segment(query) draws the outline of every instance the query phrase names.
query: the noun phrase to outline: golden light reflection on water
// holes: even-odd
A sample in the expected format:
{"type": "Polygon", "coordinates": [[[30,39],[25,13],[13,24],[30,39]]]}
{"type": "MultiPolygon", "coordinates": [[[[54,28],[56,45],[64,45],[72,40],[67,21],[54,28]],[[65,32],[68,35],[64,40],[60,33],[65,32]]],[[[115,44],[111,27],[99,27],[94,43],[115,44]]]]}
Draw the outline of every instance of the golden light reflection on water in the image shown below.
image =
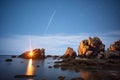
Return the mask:
{"type": "Polygon", "coordinates": [[[32,62],[33,64],[32,59],[29,59],[26,72],[26,75],[33,75],[34,71],[34,65],[33,67],[32,62]]]}

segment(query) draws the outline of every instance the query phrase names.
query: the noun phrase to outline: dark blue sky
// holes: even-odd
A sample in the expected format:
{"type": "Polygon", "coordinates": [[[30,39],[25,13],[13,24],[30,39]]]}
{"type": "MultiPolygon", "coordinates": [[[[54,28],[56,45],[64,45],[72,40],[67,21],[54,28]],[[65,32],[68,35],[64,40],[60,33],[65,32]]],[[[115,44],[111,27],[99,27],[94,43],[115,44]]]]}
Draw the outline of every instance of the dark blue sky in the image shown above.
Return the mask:
{"type": "Polygon", "coordinates": [[[0,46],[1,49],[0,50],[4,52],[4,48],[7,47],[9,48],[8,45],[4,39],[2,40],[3,36],[5,38],[12,36],[11,38],[14,39],[13,35],[18,35],[22,36],[27,35],[41,36],[50,35],[59,35],[59,34],[71,36],[69,35],[78,35],[82,33],[89,34],[104,34],[108,33],[112,34],[113,33],[117,34],[117,38],[120,38],[120,34],[119,36],[120,30],[120,0],[0,0],[0,35],[1,41],[0,43],[6,43],[4,47],[3,46],[4,44],[0,46]]]}
{"type": "Polygon", "coordinates": [[[26,34],[43,35],[50,18],[54,11],[56,11],[56,12],[49,26],[49,28],[47,32],[47,34],[60,34],[58,33],[73,34],[83,33],[88,32],[86,33],[104,32],[116,30],[120,29],[120,0],[0,0],[0,35],[17,34],[26,34]]]}

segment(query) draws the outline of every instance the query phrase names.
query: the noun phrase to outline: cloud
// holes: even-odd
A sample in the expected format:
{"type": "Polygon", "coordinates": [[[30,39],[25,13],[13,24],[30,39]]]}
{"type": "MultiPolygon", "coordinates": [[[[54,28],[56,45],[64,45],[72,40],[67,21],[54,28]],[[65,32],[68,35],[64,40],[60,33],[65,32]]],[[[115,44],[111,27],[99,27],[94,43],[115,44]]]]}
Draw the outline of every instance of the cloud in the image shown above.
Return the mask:
{"type": "MultiPolygon", "coordinates": [[[[80,40],[81,40],[84,38],[81,36],[76,35],[78,36],[67,36],[55,35],[51,36],[53,35],[49,36],[41,36],[31,35],[32,48],[45,48],[46,50],[46,54],[54,54],[52,55],[57,54],[63,54],[65,52],[66,48],[67,47],[69,46],[75,48],[76,50],[79,44],[80,40]]],[[[4,50],[5,52],[10,50],[14,52],[13,53],[17,52],[19,54],[29,49],[29,35],[15,35],[17,36],[6,38],[1,38],[0,41],[2,45],[0,45],[0,49],[3,53],[4,50]]]]}
{"type": "Polygon", "coordinates": [[[120,30],[116,30],[103,34],[106,36],[110,36],[111,37],[112,36],[116,37],[120,37],[120,30]]]}
{"type": "MultiPolygon", "coordinates": [[[[96,36],[100,37],[100,38],[106,46],[106,48],[112,43],[116,40],[117,40],[120,38],[118,37],[111,36],[111,37],[104,34],[100,34],[84,33],[80,33],[82,34],[74,35],[49,35],[43,36],[35,35],[31,35],[31,38],[32,48],[45,48],[46,50],[46,54],[57,55],[62,55],[65,51],[67,47],[71,47],[77,52],[78,47],[80,42],[81,41],[88,38],[90,36],[96,36]]],[[[28,50],[29,50],[29,35],[14,35],[11,37],[0,37],[0,52],[3,54],[20,54],[25,51],[28,50]]],[[[106,34],[108,34],[107,32],[106,34]]]]}

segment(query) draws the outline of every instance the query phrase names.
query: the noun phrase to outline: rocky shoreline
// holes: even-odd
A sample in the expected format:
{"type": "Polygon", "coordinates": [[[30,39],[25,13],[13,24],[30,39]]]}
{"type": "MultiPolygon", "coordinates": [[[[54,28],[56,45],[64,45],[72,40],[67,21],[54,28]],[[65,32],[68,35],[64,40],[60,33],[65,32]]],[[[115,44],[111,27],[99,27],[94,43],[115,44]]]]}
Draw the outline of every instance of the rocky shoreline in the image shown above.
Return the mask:
{"type": "MultiPolygon", "coordinates": [[[[36,59],[41,59],[50,58],[57,59],[57,62],[56,60],[53,66],[51,66],[47,67],[51,69],[52,67],[57,68],[61,68],[61,70],[74,70],[76,72],[80,72],[82,70],[88,70],[95,71],[97,74],[97,71],[107,70],[109,71],[113,70],[118,71],[119,74],[120,72],[119,70],[120,66],[120,40],[116,41],[112,44],[110,46],[107,50],[105,50],[105,46],[101,40],[97,37],[92,37],[94,38],[89,37],[88,39],[81,41],[78,47],[78,55],[77,53],[73,48],[69,47],[67,48],[65,52],[61,57],[57,56],[45,55],[45,50],[44,48],[40,49],[34,49],[33,51],[33,55],[31,58],[29,55],[30,51],[25,52],[18,57],[24,58],[31,59],[29,58],[36,59]]],[[[110,80],[119,80],[120,78],[118,74],[117,75],[117,76],[105,74],[108,76],[101,75],[106,78],[103,79],[110,80]],[[110,76],[109,77],[109,78],[106,77],[110,76]]],[[[80,78],[74,78],[70,80],[84,80],[83,78],[79,77],[80,78]]],[[[59,76],[58,79],[60,80],[64,80],[65,76],[59,76]]],[[[99,77],[101,76],[99,75],[95,75],[99,77]]]]}
{"type": "Polygon", "coordinates": [[[87,70],[91,69],[89,70],[97,69],[101,70],[106,69],[104,70],[108,69],[108,70],[112,69],[119,70],[120,64],[120,60],[116,59],[118,60],[110,59],[105,60],[97,59],[65,59],[61,61],[56,61],[54,67],[63,69],[64,70],[74,70],[78,72],[79,72],[80,69],[89,69],[87,70]]]}
{"type": "MultiPolygon", "coordinates": [[[[64,71],[66,70],[71,71],[71,70],[77,72],[81,72],[85,70],[85,74],[84,76],[72,78],[71,80],[90,80],[88,79],[84,79],[86,78],[85,75],[88,75],[94,78],[95,79],[89,79],[92,80],[104,80],[102,79],[109,80],[119,80],[120,78],[119,74],[120,72],[119,70],[120,66],[120,59],[93,59],[81,58],[77,57],[77,59],[64,59],[60,61],[59,60],[54,63],[53,67],[55,68],[59,68],[64,71]],[[89,73],[86,73],[87,70],[89,73]],[[95,76],[92,75],[94,74],[95,76]]],[[[62,80],[64,80],[63,78],[62,80]]]]}
{"type": "MultiPolygon", "coordinates": [[[[120,59],[120,40],[116,41],[112,44],[110,46],[107,50],[105,50],[105,46],[102,41],[101,41],[99,37],[92,37],[94,38],[88,37],[88,39],[82,40],[79,45],[78,48],[78,55],[77,53],[73,48],[69,47],[68,47],[62,57],[62,58],[67,59],[65,58],[70,58],[74,59],[78,56],[82,58],[88,58],[92,59],[96,58],[101,59],[108,59],[106,58],[110,59],[108,58],[113,59],[120,59]]],[[[36,49],[33,49],[32,51],[33,55],[32,56],[30,55],[31,51],[27,51],[23,53],[20,55],[19,56],[19,57],[24,58],[31,59],[29,58],[36,59],[45,59],[45,49],[43,48],[40,49],[40,48],[36,49]]]]}

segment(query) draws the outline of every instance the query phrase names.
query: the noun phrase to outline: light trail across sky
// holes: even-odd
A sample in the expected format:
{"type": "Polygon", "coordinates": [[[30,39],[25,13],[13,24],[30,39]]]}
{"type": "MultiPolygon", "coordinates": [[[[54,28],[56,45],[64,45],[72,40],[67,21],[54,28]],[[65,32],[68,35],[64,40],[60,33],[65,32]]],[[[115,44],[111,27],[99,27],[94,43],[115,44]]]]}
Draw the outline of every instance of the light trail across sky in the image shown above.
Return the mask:
{"type": "Polygon", "coordinates": [[[56,10],[54,10],[49,20],[44,32],[44,36],[46,34],[48,30],[53,19],[56,13],[56,10]]]}

